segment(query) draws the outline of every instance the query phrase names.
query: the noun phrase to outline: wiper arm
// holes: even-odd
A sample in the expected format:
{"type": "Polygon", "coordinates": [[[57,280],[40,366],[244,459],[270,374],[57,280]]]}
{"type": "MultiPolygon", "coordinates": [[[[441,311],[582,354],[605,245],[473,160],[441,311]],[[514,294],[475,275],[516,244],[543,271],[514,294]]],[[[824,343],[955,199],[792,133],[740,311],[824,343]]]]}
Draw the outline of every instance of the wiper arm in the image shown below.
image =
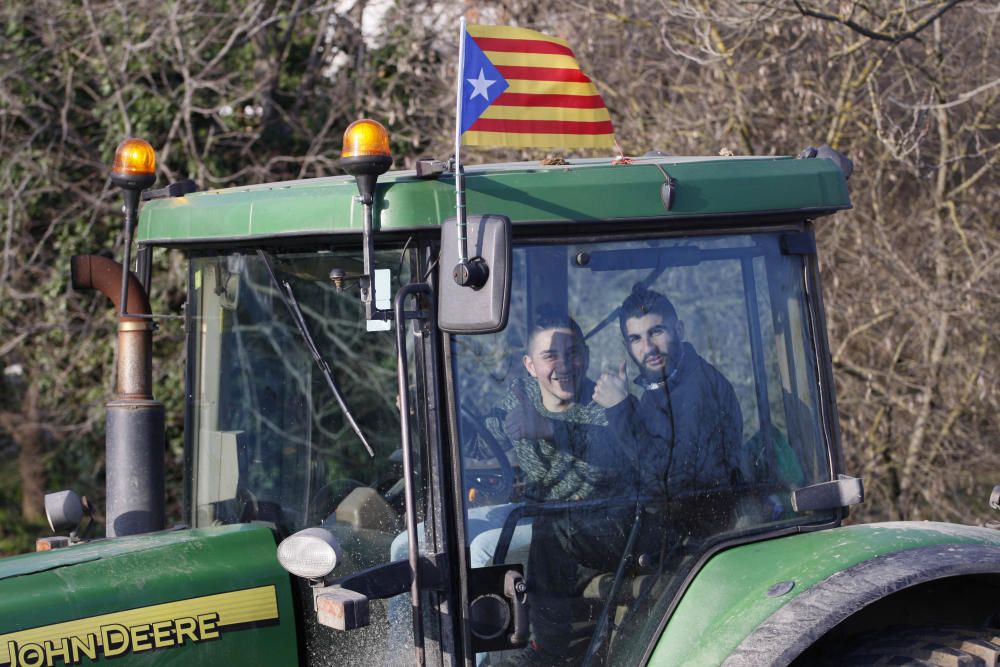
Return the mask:
{"type": "Polygon", "coordinates": [[[375,456],[373,449],[368,442],[348,408],[336,384],[329,366],[321,354],[310,333],[301,309],[294,295],[291,285],[286,281],[279,282],[274,272],[270,257],[264,250],[258,248],[257,253],[264,263],[272,282],[277,289],[280,297],[287,308],[307,347],[314,359],[347,420],[367,450],[371,457],[375,456]]]}
{"type": "MultiPolygon", "coordinates": [[[[619,318],[621,307],[617,307],[610,313],[599,323],[595,327],[585,334],[584,338],[585,342],[598,333],[609,324],[619,318]]],[[[655,268],[643,279],[638,283],[647,288],[668,268],[664,265],[655,268]]]]}

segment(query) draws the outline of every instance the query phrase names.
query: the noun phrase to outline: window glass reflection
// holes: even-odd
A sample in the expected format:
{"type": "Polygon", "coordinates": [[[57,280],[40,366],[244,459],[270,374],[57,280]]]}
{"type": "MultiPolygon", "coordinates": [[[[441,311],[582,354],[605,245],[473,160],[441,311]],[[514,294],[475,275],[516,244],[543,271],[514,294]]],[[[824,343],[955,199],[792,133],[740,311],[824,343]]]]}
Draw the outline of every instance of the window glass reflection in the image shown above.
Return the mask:
{"type": "Polygon", "coordinates": [[[701,554],[723,540],[793,524],[830,520],[831,516],[793,513],[789,500],[791,490],[827,479],[827,456],[820,429],[812,346],[802,286],[802,257],[781,255],[778,233],[717,238],[528,246],[515,248],[510,324],[502,334],[453,338],[471,568],[514,562],[525,568],[531,602],[532,660],[622,660],[629,651],[642,649],[682,578],[701,554]]]}

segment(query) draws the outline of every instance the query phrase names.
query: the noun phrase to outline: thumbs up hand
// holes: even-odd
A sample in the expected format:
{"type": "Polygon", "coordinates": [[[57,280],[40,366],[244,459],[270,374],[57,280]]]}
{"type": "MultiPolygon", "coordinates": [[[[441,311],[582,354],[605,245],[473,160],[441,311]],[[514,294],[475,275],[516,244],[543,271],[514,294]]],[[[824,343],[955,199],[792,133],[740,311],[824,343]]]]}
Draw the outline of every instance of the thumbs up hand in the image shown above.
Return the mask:
{"type": "Polygon", "coordinates": [[[608,408],[612,407],[622,402],[627,397],[628,393],[626,382],[626,362],[623,360],[617,373],[604,373],[597,382],[593,396],[593,400],[603,407],[608,408]]]}

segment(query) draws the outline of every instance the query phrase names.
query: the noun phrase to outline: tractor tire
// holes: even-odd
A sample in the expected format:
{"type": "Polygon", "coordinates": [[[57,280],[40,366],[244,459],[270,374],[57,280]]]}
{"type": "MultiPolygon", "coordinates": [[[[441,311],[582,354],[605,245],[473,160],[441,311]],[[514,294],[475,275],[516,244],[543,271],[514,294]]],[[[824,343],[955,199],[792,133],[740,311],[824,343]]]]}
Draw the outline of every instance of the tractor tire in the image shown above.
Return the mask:
{"type": "Polygon", "coordinates": [[[892,628],[860,636],[846,646],[844,652],[836,656],[824,656],[829,664],[850,667],[885,665],[915,665],[937,667],[1000,667],[1000,629],[965,627],[910,627],[906,628],[892,628]]]}

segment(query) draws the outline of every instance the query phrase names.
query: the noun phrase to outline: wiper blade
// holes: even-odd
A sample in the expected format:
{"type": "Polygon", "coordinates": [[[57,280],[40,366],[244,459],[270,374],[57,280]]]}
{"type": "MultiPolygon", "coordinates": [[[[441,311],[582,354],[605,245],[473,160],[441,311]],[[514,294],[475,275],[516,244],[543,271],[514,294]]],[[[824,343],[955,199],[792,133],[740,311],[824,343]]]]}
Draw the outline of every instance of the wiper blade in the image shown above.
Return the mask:
{"type": "MultiPolygon", "coordinates": [[[[619,318],[621,307],[617,307],[611,312],[599,323],[595,327],[585,334],[584,339],[586,341],[601,331],[609,324],[619,318]]],[[[665,265],[653,269],[648,275],[639,282],[644,288],[649,288],[652,283],[665,271],[666,267],[665,265]]]]}
{"type": "Polygon", "coordinates": [[[329,366],[321,354],[310,333],[302,312],[290,284],[286,281],[279,282],[274,272],[270,257],[263,249],[258,249],[257,253],[264,263],[272,282],[277,289],[280,297],[287,308],[307,347],[313,357],[334,397],[338,403],[348,422],[367,450],[370,456],[374,458],[375,454],[372,448],[363,434],[347,406],[335,381],[329,366]]]}

